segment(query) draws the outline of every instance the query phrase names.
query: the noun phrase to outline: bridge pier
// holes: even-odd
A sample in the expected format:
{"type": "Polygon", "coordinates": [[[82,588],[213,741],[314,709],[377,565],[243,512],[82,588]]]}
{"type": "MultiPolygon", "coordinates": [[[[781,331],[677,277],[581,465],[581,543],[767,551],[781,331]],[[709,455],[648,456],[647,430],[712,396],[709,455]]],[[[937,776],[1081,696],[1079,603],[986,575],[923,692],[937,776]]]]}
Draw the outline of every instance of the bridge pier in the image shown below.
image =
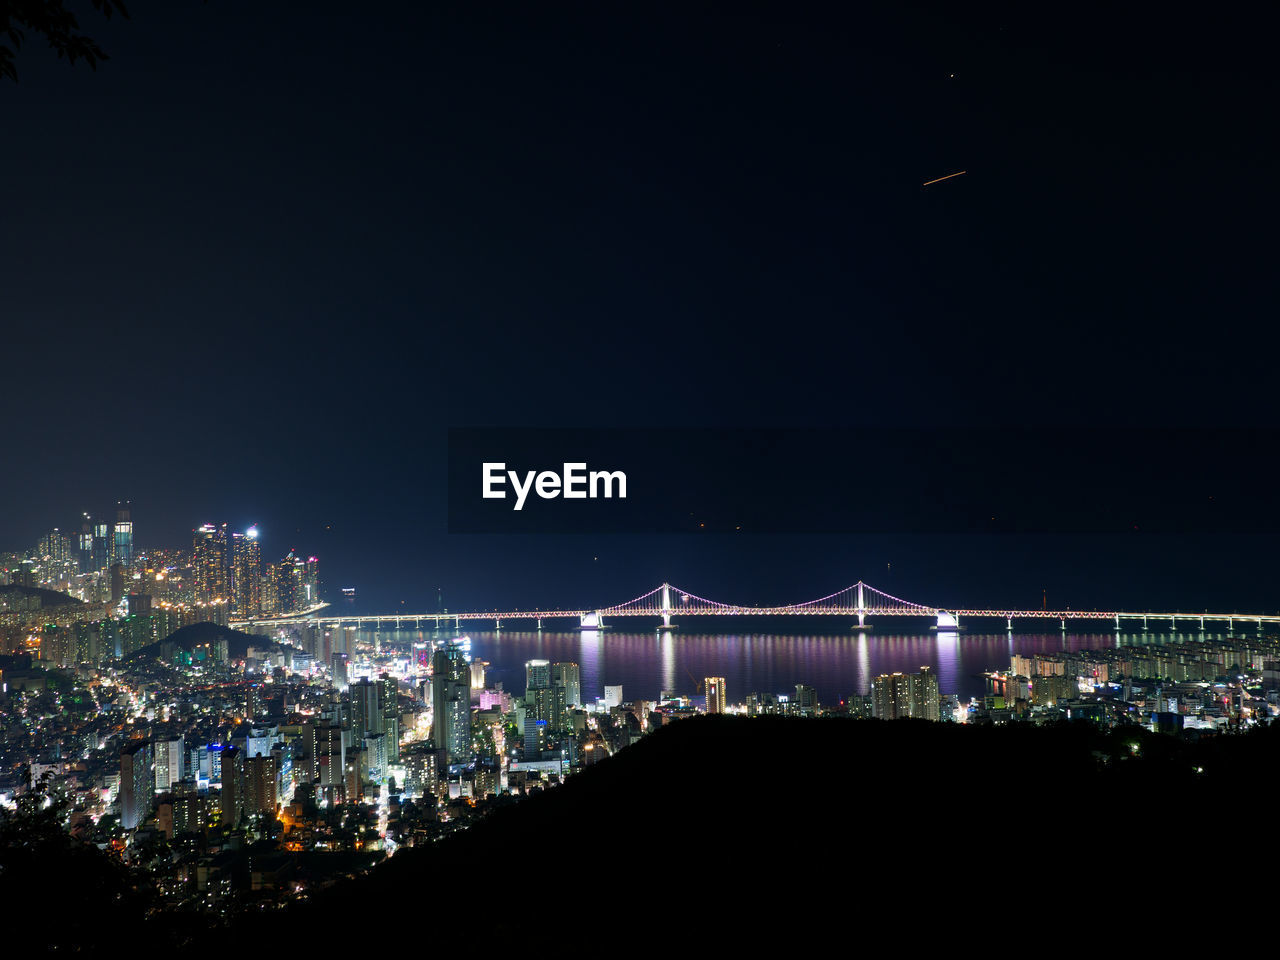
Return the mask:
{"type": "Polygon", "coordinates": [[[1171,630],[1175,635],[1177,631],[1177,618],[1174,614],[1171,618],[1171,630]]]}
{"type": "Polygon", "coordinates": [[[539,618],[537,620],[537,630],[541,631],[543,629],[542,620],[543,619],[539,618]]]}
{"type": "Polygon", "coordinates": [[[1119,613],[1115,617],[1115,631],[1118,633],[1121,627],[1119,613]]]}
{"type": "Polygon", "coordinates": [[[1011,634],[1013,627],[1012,618],[1007,616],[1007,631],[1011,634]]]}
{"type": "Polygon", "coordinates": [[[1065,633],[1066,627],[1065,618],[1061,618],[1060,622],[1061,626],[1061,631],[1065,633]]]}
{"type": "Polygon", "coordinates": [[[495,631],[501,631],[501,622],[499,618],[495,618],[495,631]]]}
{"type": "Polygon", "coordinates": [[[1148,629],[1147,618],[1145,614],[1142,618],[1143,626],[1143,632],[1147,632],[1148,629]]]}

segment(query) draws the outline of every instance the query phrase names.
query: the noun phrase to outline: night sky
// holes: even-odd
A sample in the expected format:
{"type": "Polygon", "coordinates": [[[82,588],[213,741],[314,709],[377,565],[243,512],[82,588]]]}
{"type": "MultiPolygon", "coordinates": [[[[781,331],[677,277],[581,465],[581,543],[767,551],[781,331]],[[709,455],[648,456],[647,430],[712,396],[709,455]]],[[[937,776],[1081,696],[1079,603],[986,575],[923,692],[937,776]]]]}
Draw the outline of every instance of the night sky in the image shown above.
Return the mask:
{"type": "MultiPolygon", "coordinates": [[[[860,578],[925,604],[1077,605],[1275,610],[1275,536],[447,536],[445,522],[448,427],[1030,426],[1044,430],[1044,452],[1009,464],[1031,484],[1074,469],[1054,433],[1065,426],[1274,426],[1276,300],[1273,24],[1213,9],[1211,22],[1064,9],[885,6],[861,13],[808,5],[404,5],[280,5],[134,1],[129,22],[84,12],[80,23],[112,57],[95,72],[59,61],[33,36],[18,56],[19,84],[0,83],[0,352],[4,403],[0,549],[19,549],[128,497],[141,544],[185,547],[200,522],[259,523],[268,558],[294,547],[318,555],[328,589],[355,584],[365,608],[435,608],[437,586],[451,608],[622,602],[665,579],[715,599],[778,602],[818,597],[860,578]]],[[[1270,471],[1274,452],[1222,460],[1136,448],[1155,488],[1173,472],[1270,471]]],[[[797,452],[796,471],[842,465],[848,453],[797,452]]]]}

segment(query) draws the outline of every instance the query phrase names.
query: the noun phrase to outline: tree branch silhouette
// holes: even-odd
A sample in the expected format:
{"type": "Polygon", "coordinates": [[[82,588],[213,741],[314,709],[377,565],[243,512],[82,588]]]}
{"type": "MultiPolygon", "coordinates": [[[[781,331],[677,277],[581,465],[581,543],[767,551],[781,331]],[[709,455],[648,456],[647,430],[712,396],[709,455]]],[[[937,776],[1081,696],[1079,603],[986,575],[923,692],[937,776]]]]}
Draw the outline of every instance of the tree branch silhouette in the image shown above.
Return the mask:
{"type": "MultiPolygon", "coordinates": [[[[68,9],[64,0],[0,0],[0,80],[7,79],[17,82],[16,56],[28,34],[44,37],[60,59],[65,58],[72,64],[82,60],[95,70],[99,62],[109,59],[108,54],[90,37],[81,32],[76,15],[68,9]]],[[[108,19],[117,13],[126,20],[130,18],[122,0],[90,0],[92,7],[108,19]]]]}

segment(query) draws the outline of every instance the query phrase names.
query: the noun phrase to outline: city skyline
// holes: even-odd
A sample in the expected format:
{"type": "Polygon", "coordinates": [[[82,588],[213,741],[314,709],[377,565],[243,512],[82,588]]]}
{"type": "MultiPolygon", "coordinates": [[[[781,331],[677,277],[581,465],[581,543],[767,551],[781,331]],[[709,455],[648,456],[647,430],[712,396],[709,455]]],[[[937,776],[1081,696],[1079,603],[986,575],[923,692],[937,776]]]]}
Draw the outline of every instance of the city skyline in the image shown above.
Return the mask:
{"type": "Polygon", "coordinates": [[[312,957],[347,945],[463,956],[498,949],[668,952],[698,929],[713,952],[761,956],[886,933],[943,955],[1058,933],[1144,951],[1211,938],[1217,950],[1270,893],[1264,818],[1280,760],[1280,520],[1270,116],[1276,85],[1270,11],[901,4],[218,4],[0,0],[0,95],[7,131],[0,243],[0,936],[15,954],[155,952],[185,960],[251,947],[312,957]],[[1233,915],[1155,924],[1100,899],[1161,877],[1181,901],[1227,885],[1233,915]]]}

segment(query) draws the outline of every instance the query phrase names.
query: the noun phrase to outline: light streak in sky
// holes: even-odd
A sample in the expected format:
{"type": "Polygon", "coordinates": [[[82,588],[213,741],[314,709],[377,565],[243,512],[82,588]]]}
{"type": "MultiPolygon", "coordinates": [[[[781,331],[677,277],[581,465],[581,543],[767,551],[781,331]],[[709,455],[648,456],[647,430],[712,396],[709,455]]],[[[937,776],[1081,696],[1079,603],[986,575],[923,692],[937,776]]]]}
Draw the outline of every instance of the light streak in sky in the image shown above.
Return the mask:
{"type": "Polygon", "coordinates": [[[945,176],[928,181],[922,184],[922,186],[926,186],[956,177],[965,174],[967,171],[962,170],[945,176]]]}

